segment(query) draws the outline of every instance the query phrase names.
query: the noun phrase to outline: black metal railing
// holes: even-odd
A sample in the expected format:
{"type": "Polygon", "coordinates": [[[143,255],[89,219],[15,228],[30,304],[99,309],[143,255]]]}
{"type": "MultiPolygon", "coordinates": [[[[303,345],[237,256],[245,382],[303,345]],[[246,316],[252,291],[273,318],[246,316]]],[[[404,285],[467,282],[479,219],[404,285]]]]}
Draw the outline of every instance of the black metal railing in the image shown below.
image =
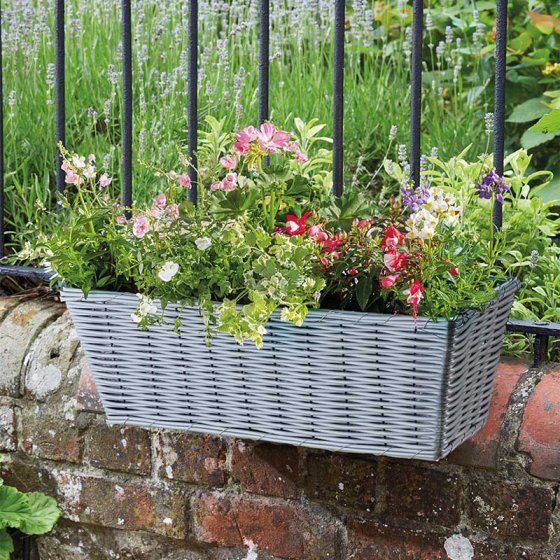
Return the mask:
{"type": "MultiPolygon", "coordinates": [[[[132,167],[133,163],[133,94],[131,0],[122,0],[122,62],[123,66],[122,165],[122,179],[121,202],[126,207],[132,207],[133,195],[132,167]]],[[[343,173],[344,159],[344,80],[345,0],[334,0],[334,9],[333,141],[333,193],[338,196],[342,195],[344,179],[343,173]]],[[[411,179],[415,185],[420,185],[421,157],[422,61],[424,5],[423,0],[412,0],[413,14],[411,69],[410,138],[410,159],[411,179]]],[[[507,0],[496,0],[496,30],[493,164],[498,174],[503,175],[506,75],[507,19],[507,0]]],[[[189,198],[195,204],[197,199],[198,86],[198,0],[189,0],[188,75],[188,155],[192,164],[189,168],[191,183],[189,198]]],[[[65,50],[64,17],[65,0],[56,0],[56,143],[56,186],[59,193],[64,191],[65,181],[58,144],[65,141],[65,50]]],[[[270,0],[260,0],[259,79],[259,119],[261,123],[269,119],[269,74],[270,0]]],[[[508,322],[508,330],[535,335],[535,365],[545,358],[548,338],[560,336],[560,324],[555,323],[516,321],[508,322]]],[[[0,30],[0,258],[5,256],[5,235],[3,113],[1,34],[0,30]]],[[[16,266],[0,266],[0,275],[21,276],[48,282],[51,274],[39,268],[16,266]]],[[[493,211],[493,223],[496,230],[502,227],[502,203],[495,201],[493,211]]],[[[2,11],[0,7],[0,28],[2,11]]]]}

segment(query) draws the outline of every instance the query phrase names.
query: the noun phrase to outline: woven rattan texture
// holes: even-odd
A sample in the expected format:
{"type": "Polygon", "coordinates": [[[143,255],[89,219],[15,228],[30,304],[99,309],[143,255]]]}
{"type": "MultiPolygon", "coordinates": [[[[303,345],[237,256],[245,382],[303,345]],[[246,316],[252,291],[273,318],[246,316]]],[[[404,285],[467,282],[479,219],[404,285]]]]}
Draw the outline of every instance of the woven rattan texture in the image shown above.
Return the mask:
{"type": "MultiPolygon", "coordinates": [[[[109,422],[180,429],[340,451],[378,454],[404,458],[439,459],[484,423],[513,288],[483,314],[473,314],[458,324],[420,319],[415,330],[412,317],[322,310],[312,311],[301,328],[273,318],[263,349],[258,350],[251,344],[240,346],[227,335],[216,336],[210,349],[204,343],[203,323],[196,308],[185,309],[180,337],[165,327],[151,327],[148,332],[139,331],[130,318],[138,300],[134,295],[94,291],[85,299],[79,290],[66,289],[62,292],[76,326],[103,401],[109,422]]],[[[168,305],[165,318],[172,322],[176,309],[168,305]]]]}

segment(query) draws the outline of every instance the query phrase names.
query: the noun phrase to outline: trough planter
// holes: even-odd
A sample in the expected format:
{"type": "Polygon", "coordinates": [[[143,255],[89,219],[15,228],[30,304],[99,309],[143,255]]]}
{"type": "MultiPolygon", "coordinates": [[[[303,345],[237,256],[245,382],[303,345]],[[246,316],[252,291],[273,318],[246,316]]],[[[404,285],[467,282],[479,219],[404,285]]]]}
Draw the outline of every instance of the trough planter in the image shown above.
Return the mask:
{"type": "MultiPolygon", "coordinates": [[[[153,326],[148,332],[137,329],[130,316],[138,301],[134,294],[94,291],[86,299],[78,289],[64,289],[62,295],[71,313],[103,401],[109,423],[159,427],[305,446],[330,450],[432,460],[441,459],[483,426],[487,417],[500,350],[517,283],[510,280],[497,290],[497,298],[482,312],[467,312],[455,321],[418,319],[415,326],[412,316],[324,310],[312,310],[300,328],[273,317],[262,350],[249,343],[241,347],[228,334],[215,336],[211,347],[205,346],[203,322],[196,307],[185,309],[180,337],[167,327],[153,326]]],[[[169,304],[164,315],[172,322],[177,308],[169,304]]]]}

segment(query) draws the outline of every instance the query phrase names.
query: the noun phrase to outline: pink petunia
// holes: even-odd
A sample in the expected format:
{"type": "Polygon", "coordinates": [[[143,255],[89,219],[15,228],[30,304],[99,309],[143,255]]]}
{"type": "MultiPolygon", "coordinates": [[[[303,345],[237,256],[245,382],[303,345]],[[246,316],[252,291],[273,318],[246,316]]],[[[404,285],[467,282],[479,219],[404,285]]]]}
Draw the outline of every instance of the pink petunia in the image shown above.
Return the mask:
{"type": "Polygon", "coordinates": [[[250,143],[257,139],[257,131],[252,125],[243,129],[236,134],[236,141],[234,145],[234,149],[240,154],[248,154],[250,143]]]}
{"type": "Polygon", "coordinates": [[[153,201],[154,206],[158,208],[162,209],[165,207],[166,203],[166,197],[164,193],[161,193],[155,197],[153,201]]]}
{"type": "Polygon", "coordinates": [[[275,125],[271,123],[263,123],[260,128],[256,133],[260,148],[268,153],[274,153],[279,149],[286,148],[291,135],[289,132],[276,129],[275,125]]]}
{"type": "Polygon", "coordinates": [[[191,179],[188,174],[181,174],[178,179],[178,181],[179,185],[185,188],[190,188],[191,184],[191,179]]]}
{"type": "Polygon", "coordinates": [[[150,231],[150,223],[147,217],[143,215],[140,215],[134,218],[133,227],[133,234],[138,238],[143,238],[146,233],[150,231]]]}
{"type": "Polygon", "coordinates": [[[222,181],[217,181],[213,183],[212,184],[210,188],[212,192],[213,191],[223,190],[223,185],[222,181]]]}
{"type": "Polygon", "coordinates": [[[112,180],[113,179],[106,174],[102,174],[99,179],[99,187],[101,188],[105,188],[111,184],[112,180]]]}
{"type": "Polygon", "coordinates": [[[68,184],[81,184],[82,180],[74,171],[70,170],[66,173],[65,182],[68,184]]]}
{"type": "Polygon", "coordinates": [[[300,151],[298,151],[295,153],[295,157],[294,159],[299,163],[306,163],[308,160],[309,162],[309,157],[307,155],[300,151]]]}
{"type": "Polygon", "coordinates": [[[220,164],[229,172],[233,171],[236,168],[237,164],[237,158],[234,156],[227,155],[229,156],[225,156],[220,159],[220,164]]]}
{"type": "Polygon", "coordinates": [[[116,220],[118,224],[123,225],[127,223],[127,221],[126,216],[121,214],[122,215],[117,216],[116,220]]]}
{"type": "Polygon", "coordinates": [[[178,204],[174,203],[174,204],[169,205],[165,211],[166,215],[170,217],[173,221],[179,218],[179,208],[178,204]]]}

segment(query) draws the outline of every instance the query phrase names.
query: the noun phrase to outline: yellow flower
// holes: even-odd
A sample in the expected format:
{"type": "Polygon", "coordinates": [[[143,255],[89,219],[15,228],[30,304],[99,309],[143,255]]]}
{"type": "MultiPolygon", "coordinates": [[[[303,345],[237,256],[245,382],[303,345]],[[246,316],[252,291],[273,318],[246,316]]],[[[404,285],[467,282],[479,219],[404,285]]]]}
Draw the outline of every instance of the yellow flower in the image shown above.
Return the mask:
{"type": "Polygon", "coordinates": [[[547,63],[543,69],[541,73],[545,76],[551,76],[556,73],[560,71],[560,63],[547,63]]]}

